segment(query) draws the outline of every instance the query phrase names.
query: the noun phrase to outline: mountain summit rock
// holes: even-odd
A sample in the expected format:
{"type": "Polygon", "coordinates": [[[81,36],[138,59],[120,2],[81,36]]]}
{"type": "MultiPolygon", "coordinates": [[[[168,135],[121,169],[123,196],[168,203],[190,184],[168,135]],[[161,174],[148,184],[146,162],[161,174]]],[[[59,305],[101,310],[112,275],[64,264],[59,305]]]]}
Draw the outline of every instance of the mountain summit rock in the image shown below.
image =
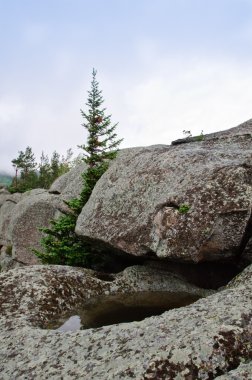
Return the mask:
{"type": "Polygon", "coordinates": [[[170,146],[160,145],[123,150],[97,184],[90,198],[79,216],[76,227],[76,233],[101,248],[111,249],[137,256],[154,256],[171,260],[187,262],[194,262],[223,260],[241,256],[252,234],[251,208],[252,204],[252,119],[239,126],[226,131],[204,136],[202,141],[194,141],[170,146]]]}

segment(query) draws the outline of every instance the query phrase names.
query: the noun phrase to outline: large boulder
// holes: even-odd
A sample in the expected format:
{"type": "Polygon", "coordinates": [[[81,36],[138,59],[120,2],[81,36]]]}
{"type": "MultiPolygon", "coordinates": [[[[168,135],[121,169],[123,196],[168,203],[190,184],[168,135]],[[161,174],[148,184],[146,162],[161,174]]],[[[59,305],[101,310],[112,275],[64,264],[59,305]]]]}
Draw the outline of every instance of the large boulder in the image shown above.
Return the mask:
{"type": "Polygon", "coordinates": [[[62,213],[67,212],[68,208],[60,198],[56,195],[50,194],[44,189],[36,189],[34,190],[23,194],[21,200],[17,203],[11,202],[7,202],[1,207],[0,222],[0,230],[3,248],[1,253],[0,262],[2,269],[9,269],[11,265],[16,267],[16,264],[27,265],[35,264],[40,262],[33,252],[32,254],[32,249],[41,249],[40,241],[43,233],[39,230],[42,227],[48,227],[51,221],[62,213]],[[7,261],[8,265],[4,268],[7,261]]]}
{"type": "Polygon", "coordinates": [[[1,354],[0,371],[2,379],[94,379],[98,380],[111,379],[161,379],[210,380],[216,378],[247,379],[251,378],[252,342],[252,266],[248,267],[224,289],[219,292],[201,299],[188,306],[168,311],[159,316],[147,318],[142,321],[105,326],[95,329],[90,329],[64,333],[59,331],[44,329],[54,316],[69,310],[74,310],[85,300],[99,296],[104,298],[112,294],[130,294],[137,290],[152,290],[181,291],[181,286],[185,288],[180,279],[176,280],[170,276],[147,269],[129,268],[122,273],[103,279],[100,274],[89,270],[75,268],[54,266],[32,266],[28,268],[21,268],[0,274],[0,350],[1,354]]]}
{"type": "Polygon", "coordinates": [[[62,194],[63,199],[68,200],[72,198],[75,198],[79,196],[83,187],[83,182],[82,173],[86,171],[87,165],[83,162],[81,162],[74,167],[68,172],[56,179],[49,189],[49,193],[58,194],[62,194]]]}
{"type": "Polygon", "coordinates": [[[0,245],[5,245],[9,243],[11,244],[10,241],[10,237],[8,232],[11,220],[11,219],[15,214],[15,210],[19,209],[15,207],[18,205],[17,204],[22,200],[26,199],[31,196],[34,200],[34,196],[38,196],[47,192],[45,189],[34,189],[23,193],[18,193],[10,194],[8,195],[0,208],[0,245]]]}
{"type": "Polygon", "coordinates": [[[202,261],[221,260],[236,256],[241,256],[252,233],[251,207],[252,203],[252,120],[235,128],[193,140],[184,140],[175,145],[167,146],[161,145],[123,150],[98,182],[89,200],[82,210],[77,222],[76,233],[104,250],[109,249],[126,252],[131,255],[142,256],[154,255],[160,258],[166,258],[170,260],[198,262],[202,261]]]}
{"type": "Polygon", "coordinates": [[[22,194],[20,193],[11,194],[5,189],[0,189],[0,269],[5,270],[22,265],[30,265],[39,263],[40,261],[32,252],[32,248],[41,250],[40,242],[42,235],[40,228],[49,226],[51,220],[55,219],[63,213],[70,212],[64,201],[78,196],[82,190],[83,182],[81,174],[86,170],[86,164],[80,163],[68,172],[57,179],[48,191],[44,189],[33,189],[22,194]]]}

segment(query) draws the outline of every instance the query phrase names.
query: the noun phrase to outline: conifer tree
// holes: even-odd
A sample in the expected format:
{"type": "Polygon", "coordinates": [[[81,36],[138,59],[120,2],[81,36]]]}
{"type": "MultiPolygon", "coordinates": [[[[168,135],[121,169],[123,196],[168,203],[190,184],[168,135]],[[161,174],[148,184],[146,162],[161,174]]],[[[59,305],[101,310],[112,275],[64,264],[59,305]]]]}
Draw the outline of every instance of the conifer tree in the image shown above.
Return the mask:
{"type": "Polygon", "coordinates": [[[31,147],[27,146],[25,152],[21,151],[18,152],[19,154],[17,158],[12,160],[12,164],[15,169],[16,174],[11,187],[13,191],[17,191],[24,192],[33,188],[37,186],[38,179],[37,174],[35,170],[37,166],[35,161],[35,157],[31,147]],[[20,171],[20,178],[18,178],[18,171],[20,171]]]}
{"type": "Polygon", "coordinates": [[[25,151],[26,152],[21,151],[17,152],[19,153],[19,156],[15,159],[12,160],[12,164],[17,166],[18,169],[21,169],[21,175],[22,177],[26,177],[28,174],[30,172],[35,169],[37,165],[35,161],[35,157],[32,151],[32,148],[28,146],[27,147],[25,151]]]}
{"type": "Polygon", "coordinates": [[[9,191],[13,193],[16,192],[25,192],[25,191],[41,187],[46,189],[49,188],[56,178],[69,171],[73,164],[72,159],[73,153],[71,149],[67,149],[66,156],[62,155],[60,158],[60,154],[54,151],[50,160],[47,155],[45,155],[43,151],[40,158],[40,162],[38,165],[35,161],[35,157],[33,153],[32,148],[28,146],[25,151],[19,151],[19,156],[11,161],[13,165],[15,172],[15,176],[12,181],[12,184],[8,188],[9,191]]]}
{"type": "Polygon", "coordinates": [[[92,76],[91,89],[88,93],[88,98],[86,104],[88,108],[87,112],[81,110],[81,114],[84,118],[83,127],[87,129],[88,133],[87,144],[79,146],[84,150],[84,156],[83,161],[87,163],[88,167],[83,174],[83,188],[79,197],[66,202],[70,209],[69,214],[61,216],[60,218],[51,222],[51,228],[43,228],[44,236],[41,241],[44,248],[44,252],[32,251],[41,259],[43,263],[69,265],[92,267],[98,261],[102,261],[102,256],[95,254],[90,246],[83,242],[75,233],[75,227],[78,216],[85,204],[88,200],[97,181],[107,169],[110,161],[115,158],[118,151],[118,146],[122,140],[118,139],[115,130],[117,124],[111,125],[111,115],[105,116],[106,109],[102,107],[103,102],[102,91],[99,90],[99,85],[96,79],[96,70],[93,69],[92,76]]]}
{"type": "Polygon", "coordinates": [[[117,135],[115,131],[118,123],[111,125],[111,115],[106,116],[105,114],[106,108],[103,108],[104,100],[102,96],[102,92],[99,88],[99,84],[96,79],[97,70],[93,69],[92,76],[91,89],[88,93],[88,97],[86,105],[88,108],[88,113],[81,110],[81,114],[84,119],[82,126],[88,131],[87,143],[84,145],[78,146],[84,150],[84,161],[87,163],[88,167],[87,171],[83,174],[84,186],[80,198],[82,207],[87,201],[95,185],[98,180],[108,167],[109,161],[115,158],[117,153],[119,144],[121,143],[122,139],[117,139],[117,135]]]}
{"type": "Polygon", "coordinates": [[[48,156],[44,154],[43,150],[40,158],[39,169],[39,186],[46,189],[49,188],[50,184],[51,184],[50,165],[48,156]]]}

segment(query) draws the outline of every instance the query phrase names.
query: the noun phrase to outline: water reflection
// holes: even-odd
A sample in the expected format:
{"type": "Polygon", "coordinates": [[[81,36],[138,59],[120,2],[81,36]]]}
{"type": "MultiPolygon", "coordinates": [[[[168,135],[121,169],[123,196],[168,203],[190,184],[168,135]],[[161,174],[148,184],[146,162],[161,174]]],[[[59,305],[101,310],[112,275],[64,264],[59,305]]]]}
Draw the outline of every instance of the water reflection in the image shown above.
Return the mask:
{"type": "Polygon", "coordinates": [[[93,328],[125,322],[139,321],[151,316],[159,315],[168,310],[188,305],[200,298],[199,296],[181,292],[176,293],[162,292],[141,292],[128,295],[103,296],[103,297],[96,298],[84,303],[82,308],[76,309],[66,315],[60,316],[51,322],[47,328],[54,329],[61,332],[72,331],[83,329],[93,328]]]}
{"type": "Polygon", "coordinates": [[[67,320],[58,328],[55,330],[63,332],[72,331],[80,330],[82,326],[81,320],[80,316],[76,315],[72,316],[67,320]]]}

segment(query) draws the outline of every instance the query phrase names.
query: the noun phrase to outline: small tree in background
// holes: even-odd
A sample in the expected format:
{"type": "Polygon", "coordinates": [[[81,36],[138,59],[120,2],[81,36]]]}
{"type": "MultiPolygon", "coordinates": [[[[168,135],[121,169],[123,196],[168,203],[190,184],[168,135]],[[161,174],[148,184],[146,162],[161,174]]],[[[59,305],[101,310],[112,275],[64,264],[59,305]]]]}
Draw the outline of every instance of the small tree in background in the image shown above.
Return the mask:
{"type": "Polygon", "coordinates": [[[58,219],[51,222],[51,228],[41,228],[45,235],[40,242],[44,248],[44,252],[33,251],[42,261],[43,263],[69,265],[91,267],[102,262],[103,257],[92,252],[91,247],[82,241],[82,239],[75,234],[75,228],[77,219],[83,207],[88,200],[96,183],[102,175],[107,169],[110,161],[116,157],[121,139],[118,140],[115,131],[117,124],[111,125],[110,116],[105,116],[106,109],[102,107],[103,102],[102,91],[99,90],[99,85],[96,79],[96,70],[93,69],[92,76],[91,89],[88,93],[88,99],[86,104],[88,108],[87,114],[82,109],[81,111],[84,121],[83,126],[87,129],[88,133],[87,144],[79,146],[84,150],[84,156],[83,161],[89,166],[83,176],[83,188],[79,197],[66,202],[69,207],[70,211],[68,215],[63,215],[58,219]]]}
{"type": "Polygon", "coordinates": [[[43,150],[40,158],[39,169],[39,186],[43,188],[49,188],[51,181],[51,169],[48,156],[44,154],[43,150]]]}
{"type": "Polygon", "coordinates": [[[38,177],[35,169],[36,169],[37,165],[35,161],[35,157],[32,151],[32,147],[27,146],[25,152],[21,151],[18,152],[19,154],[17,158],[12,160],[13,167],[15,168],[15,177],[12,183],[11,187],[14,191],[18,191],[23,192],[31,189],[37,186],[38,177]],[[18,179],[18,173],[20,170],[20,175],[18,179]]]}
{"type": "Polygon", "coordinates": [[[18,169],[21,169],[21,177],[25,178],[28,174],[30,172],[35,169],[37,165],[35,161],[35,157],[32,151],[32,148],[28,146],[27,147],[25,151],[26,152],[21,151],[17,152],[19,153],[19,156],[15,159],[12,160],[13,165],[16,165],[18,169]]]}
{"type": "Polygon", "coordinates": [[[71,161],[73,154],[72,149],[68,149],[66,155],[67,156],[61,156],[55,151],[53,152],[52,157],[50,161],[51,173],[51,183],[57,178],[63,174],[69,171],[71,167],[72,166],[71,161]]]}
{"type": "Polygon", "coordinates": [[[12,181],[12,184],[7,188],[11,193],[16,192],[24,192],[32,189],[41,187],[47,189],[49,188],[56,178],[69,171],[75,161],[72,159],[73,153],[71,149],[67,149],[66,156],[62,155],[60,158],[60,154],[54,151],[50,160],[47,155],[45,155],[43,151],[40,158],[40,162],[38,165],[35,161],[35,157],[32,151],[32,148],[28,146],[24,152],[19,150],[19,154],[17,158],[12,160],[12,162],[15,172],[15,176],[12,181]]]}

